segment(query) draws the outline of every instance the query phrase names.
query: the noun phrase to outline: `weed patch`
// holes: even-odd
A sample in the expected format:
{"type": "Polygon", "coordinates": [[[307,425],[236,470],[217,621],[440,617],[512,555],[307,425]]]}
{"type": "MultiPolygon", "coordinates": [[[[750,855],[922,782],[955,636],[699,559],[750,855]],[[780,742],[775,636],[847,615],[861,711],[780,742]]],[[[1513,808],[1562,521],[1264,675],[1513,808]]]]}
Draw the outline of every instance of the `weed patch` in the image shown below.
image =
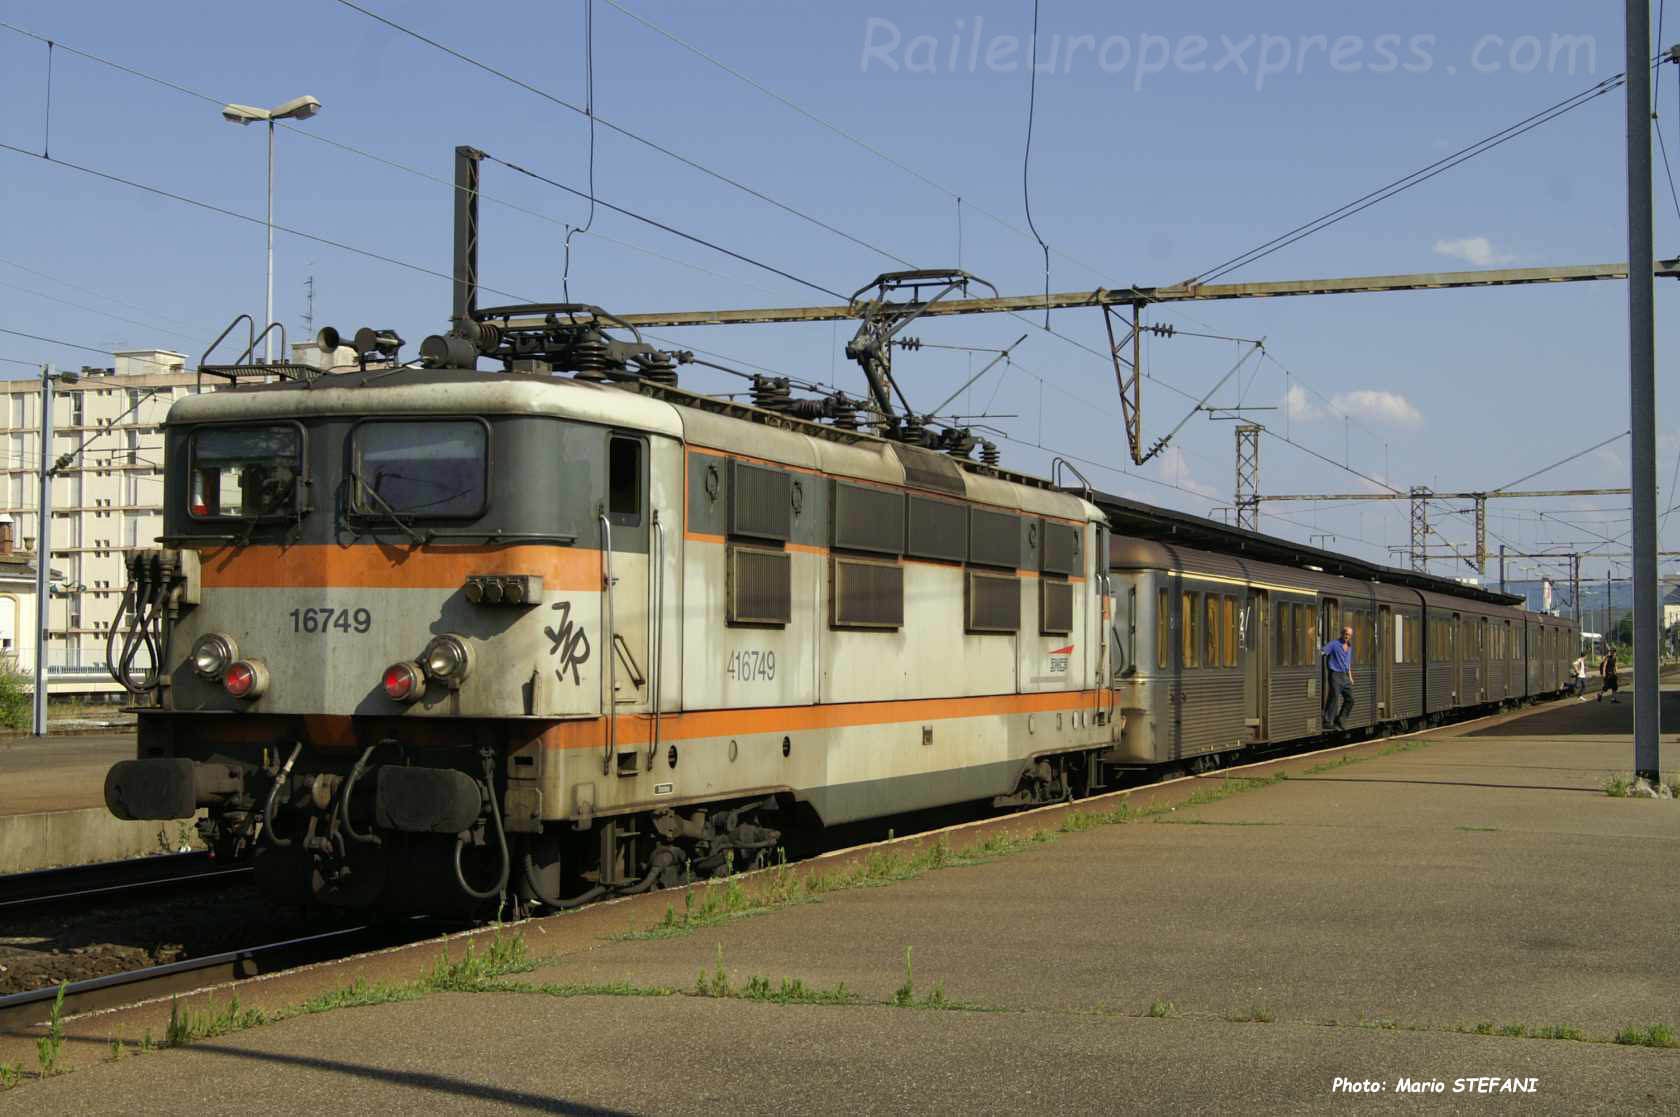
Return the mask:
{"type": "Polygon", "coordinates": [[[1481,826],[1461,826],[1456,827],[1457,831],[1466,832],[1481,833],[1498,832],[1498,828],[1481,826]]]}
{"type": "Polygon", "coordinates": [[[1252,1007],[1245,1013],[1238,1013],[1226,1016],[1227,1021],[1234,1023],[1273,1023],[1275,1018],[1272,1013],[1258,1007],[1252,1007]]]}
{"type": "Polygon", "coordinates": [[[1177,1015],[1177,1009],[1173,1002],[1157,999],[1150,1004],[1146,1014],[1149,1019],[1166,1019],[1177,1015]]]}
{"type": "Polygon", "coordinates": [[[1659,1023],[1646,1028],[1630,1027],[1624,1028],[1616,1034],[1615,1043],[1622,1045],[1629,1045],[1659,1048],[1671,1048],[1680,1047],[1680,1043],[1671,1027],[1665,1024],[1659,1023]]]}
{"type": "Polygon", "coordinates": [[[0,1063],[0,1091],[8,1090],[14,1087],[22,1080],[22,1068],[16,1063],[0,1063]]]}
{"type": "Polygon", "coordinates": [[[62,1010],[67,984],[61,982],[50,1011],[47,1035],[36,1040],[38,1062],[41,1076],[46,1077],[59,1073],[63,1041],[62,1010]]]}
{"type": "Polygon", "coordinates": [[[211,1038],[247,1029],[267,1022],[270,1018],[259,1009],[251,1008],[242,1009],[237,994],[219,1009],[213,1006],[202,1011],[182,1008],[177,999],[172,999],[170,1018],[165,1030],[164,1047],[181,1047],[202,1039],[211,1038]]]}
{"type": "Polygon", "coordinates": [[[1631,777],[1619,773],[1608,777],[1602,782],[1601,787],[1605,794],[1610,797],[1623,798],[1630,797],[1633,786],[1633,781],[1631,777]]]}

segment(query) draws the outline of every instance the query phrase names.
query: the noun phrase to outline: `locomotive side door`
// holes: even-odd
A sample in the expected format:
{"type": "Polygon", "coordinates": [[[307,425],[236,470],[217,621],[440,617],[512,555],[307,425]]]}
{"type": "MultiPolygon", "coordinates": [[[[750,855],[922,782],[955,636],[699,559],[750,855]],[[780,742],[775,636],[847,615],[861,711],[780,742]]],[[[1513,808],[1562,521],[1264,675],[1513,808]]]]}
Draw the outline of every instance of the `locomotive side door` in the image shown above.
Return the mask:
{"type": "Polygon", "coordinates": [[[649,648],[651,605],[650,588],[656,584],[650,578],[659,532],[652,528],[649,501],[649,447],[646,435],[614,431],[607,435],[607,492],[600,516],[607,526],[602,529],[603,577],[611,580],[603,600],[601,649],[604,704],[612,703],[604,712],[613,715],[646,709],[651,678],[649,648]]]}
{"type": "Polygon", "coordinates": [[[1270,664],[1270,620],[1268,595],[1265,590],[1250,589],[1243,617],[1243,629],[1239,642],[1244,658],[1244,698],[1245,724],[1251,740],[1262,741],[1269,739],[1267,722],[1270,664]]]}

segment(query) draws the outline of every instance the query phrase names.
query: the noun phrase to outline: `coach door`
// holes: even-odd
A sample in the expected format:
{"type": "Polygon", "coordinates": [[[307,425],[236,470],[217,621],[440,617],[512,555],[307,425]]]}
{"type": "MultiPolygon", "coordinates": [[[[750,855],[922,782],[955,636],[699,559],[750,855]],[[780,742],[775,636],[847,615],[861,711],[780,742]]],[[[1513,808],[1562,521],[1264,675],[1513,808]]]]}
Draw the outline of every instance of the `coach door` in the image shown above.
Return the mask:
{"type": "Polygon", "coordinates": [[[1251,589],[1242,618],[1242,630],[1239,641],[1244,657],[1244,696],[1245,726],[1251,740],[1269,740],[1267,720],[1270,665],[1270,619],[1268,595],[1266,591],[1251,589]]]}
{"type": "Polygon", "coordinates": [[[1339,599],[1327,598],[1322,599],[1319,631],[1321,644],[1310,651],[1319,664],[1319,686],[1317,691],[1321,705],[1327,705],[1331,695],[1328,661],[1321,653],[1330,641],[1339,639],[1344,622],[1339,599]]]}
{"type": "Polygon", "coordinates": [[[1393,706],[1392,696],[1394,668],[1394,619],[1389,605],[1378,605],[1378,637],[1371,655],[1368,670],[1375,672],[1377,683],[1377,721],[1389,720],[1393,706]]]}
{"type": "Polygon", "coordinates": [[[1476,642],[1474,652],[1477,665],[1477,675],[1474,701],[1485,701],[1488,690],[1488,681],[1489,663],[1488,659],[1489,639],[1489,626],[1485,617],[1477,617],[1476,622],[1476,642]]]}

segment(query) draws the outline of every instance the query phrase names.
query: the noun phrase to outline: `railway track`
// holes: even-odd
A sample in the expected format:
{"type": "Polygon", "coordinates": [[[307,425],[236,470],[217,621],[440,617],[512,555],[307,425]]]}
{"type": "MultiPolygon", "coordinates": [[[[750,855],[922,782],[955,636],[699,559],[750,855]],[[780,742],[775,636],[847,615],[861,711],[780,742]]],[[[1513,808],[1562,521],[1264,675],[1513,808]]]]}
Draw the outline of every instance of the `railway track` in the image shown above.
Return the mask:
{"type": "MultiPolygon", "coordinates": [[[[393,925],[338,928],[317,934],[64,984],[63,1015],[67,1017],[203,988],[416,941],[436,934],[437,926],[419,918],[393,925]]],[[[0,1034],[14,1034],[45,1021],[60,989],[55,986],[0,997],[0,1034]]]]}
{"type": "MultiPolygon", "coordinates": [[[[62,1015],[67,1016],[114,1008],[317,963],[332,962],[366,952],[411,944],[436,936],[444,929],[436,920],[418,916],[396,923],[354,926],[66,984],[62,1015]]],[[[1250,752],[1232,770],[1267,768],[1275,762],[1337,752],[1363,742],[1411,737],[1444,729],[1456,733],[1483,721],[1514,719],[1557,703],[1545,702],[1512,710],[1502,710],[1437,726],[1383,734],[1364,734],[1344,740],[1323,740],[1250,752]]],[[[54,986],[0,997],[0,1034],[19,1034],[45,1021],[59,990],[54,986]]],[[[920,812],[907,827],[903,817],[884,833],[905,838],[951,825],[996,820],[1015,812],[988,810],[920,812]]],[[[879,837],[844,828],[826,854],[874,844],[879,837]]],[[[1099,795],[1175,781],[1187,775],[1217,776],[1218,769],[1200,773],[1169,771],[1154,779],[1103,790],[1099,795]]],[[[157,887],[242,871],[201,868],[195,873],[184,868],[189,862],[181,860],[182,876],[156,879],[157,887]]],[[[85,892],[97,895],[122,884],[97,884],[98,875],[91,872],[84,874],[85,892]]],[[[29,903],[28,897],[8,896],[0,905],[1,913],[5,903],[29,903]]],[[[5,878],[0,887],[19,888],[16,878],[5,878]]],[[[72,892],[36,901],[43,902],[79,893],[72,892]]]]}
{"type": "Polygon", "coordinates": [[[26,872],[0,877],[0,919],[24,911],[78,903],[90,906],[138,897],[151,898],[172,893],[219,888],[250,879],[252,869],[248,866],[219,866],[204,852],[191,852],[26,872]]]}

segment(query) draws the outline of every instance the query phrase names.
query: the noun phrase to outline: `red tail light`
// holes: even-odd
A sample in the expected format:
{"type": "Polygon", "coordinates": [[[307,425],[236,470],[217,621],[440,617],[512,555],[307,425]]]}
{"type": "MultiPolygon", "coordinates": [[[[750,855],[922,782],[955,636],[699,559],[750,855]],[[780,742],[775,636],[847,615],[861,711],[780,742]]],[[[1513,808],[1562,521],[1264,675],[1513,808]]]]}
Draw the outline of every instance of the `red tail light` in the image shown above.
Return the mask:
{"type": "Polygon", "coordinates": [[[228,667],[223,676],[224,689],[234,698],[256,698],[266,690],[268,679],[267,668],[258,660],[239,660],[228,667]]]}
{"type": "Polygon", "coordinates": [[[405,661],[394,664],[385,669],[382,678],[382,689],[391,700],[402,702],[412,702],[421,697],[425,689],[425,676],[423,670],[417,664],[405,661]]]}

